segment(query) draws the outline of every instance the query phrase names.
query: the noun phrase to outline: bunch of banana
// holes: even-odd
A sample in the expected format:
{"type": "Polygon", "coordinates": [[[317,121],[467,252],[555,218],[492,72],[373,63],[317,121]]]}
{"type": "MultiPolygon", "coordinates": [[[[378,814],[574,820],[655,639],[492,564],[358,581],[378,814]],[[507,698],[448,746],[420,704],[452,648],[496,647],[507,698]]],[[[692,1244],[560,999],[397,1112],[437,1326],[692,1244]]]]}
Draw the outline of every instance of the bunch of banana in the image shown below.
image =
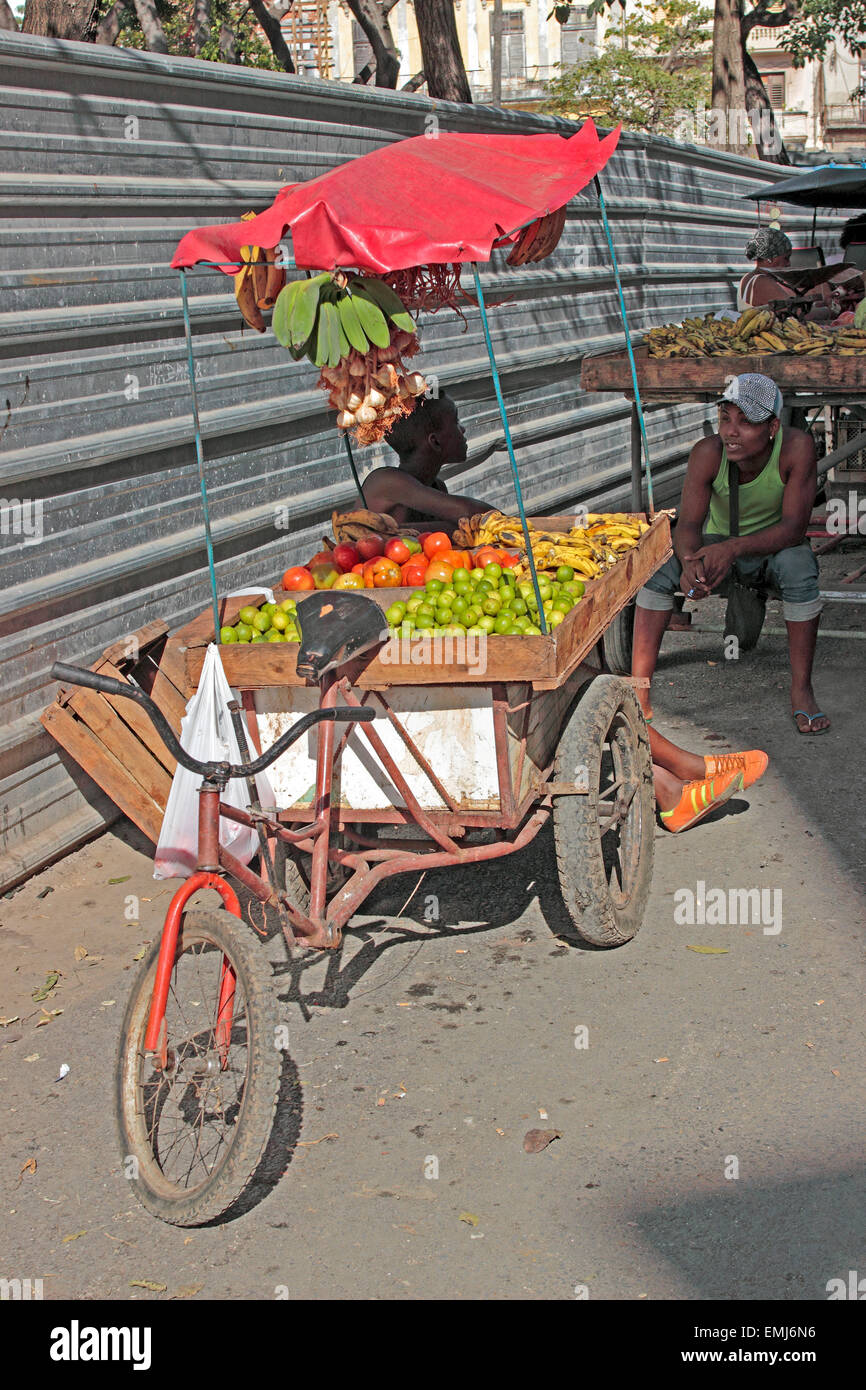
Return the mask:
{"type": "Polygon", "coordinates": [[[838,329],[835,334],[836,350],[839,355],[861,355],[866,353],[866,331],[855,328],[851,325],[847,325],[838,329]]]}
{"type": "MultiPolygon", "coordinates": [[[[260,332],[265,332],[266,325],[261,310],[272,310],[277,298],[286,282],[285,268],[277,264],[277,248],[263,248],[256,246],[242,246],[241,258],[245,264],[234,276],[235,294],[242,315],[249,326],[260,332]]],[[[243,216],[241,220],[247,221],[257,216],[252,211],[243,216]]]]}
{"type": "Polygon", "coordinates": [[[317,366],[334,368],[353,351],[365,355],[374,347],[387,350],[391,344],[392,333],[389,322],[402,332],[414,336],[415,324],[395,292],[383,281],[374,277],[348,277],[341,272],[325,273],[310,278],[291,281],[281,292],[274,307],[273,328],[278,341],[298,360],[305,355],[317,366]]]}
{"type": "Polygon", "coordinates": [[[388,514],[380,514],[367,510],[360,509],[351,512],[341,513],[334,511],[332,515],[332,530],[337,543],[351,543],[372,536],[389,537],[399,535],[418,535],[417,528],[398,523],[388,514]]]}
{"type": "Polygon", "coordinates": [[[540,261],[553,252],[558,244],[566,222],[566,206],[563,207],[532,222],[522,230],[507,260],[508,265],[517,267],[540,261]]]}

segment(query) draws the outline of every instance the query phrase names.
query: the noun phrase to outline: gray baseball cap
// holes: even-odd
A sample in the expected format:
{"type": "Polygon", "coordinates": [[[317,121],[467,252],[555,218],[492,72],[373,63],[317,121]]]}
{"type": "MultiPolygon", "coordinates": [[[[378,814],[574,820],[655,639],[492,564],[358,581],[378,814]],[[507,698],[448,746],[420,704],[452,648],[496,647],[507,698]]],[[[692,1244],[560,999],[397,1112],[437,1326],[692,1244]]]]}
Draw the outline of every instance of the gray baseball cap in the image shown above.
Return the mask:
{"type": "Polygon", "coordinates": [[[772,379],[762,374],[754,373],[744,373],[731,379],[718,403],[730,402],[737,405],[749,421],[756,424],[764,422],[773,417],[780,417],[783,406],[783,399],[781,391],[772,379]]]}

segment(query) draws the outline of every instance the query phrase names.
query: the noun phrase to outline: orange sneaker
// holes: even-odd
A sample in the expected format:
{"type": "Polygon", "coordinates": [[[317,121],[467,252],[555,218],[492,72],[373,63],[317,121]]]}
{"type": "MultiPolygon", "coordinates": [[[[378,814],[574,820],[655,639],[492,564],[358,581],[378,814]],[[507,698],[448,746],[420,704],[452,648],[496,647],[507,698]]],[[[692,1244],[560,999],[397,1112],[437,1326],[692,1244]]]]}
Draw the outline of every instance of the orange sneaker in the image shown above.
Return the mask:
{"type": "Polygon", "coordinates": [[[768,765],[768,756],[762,750],[748,750],[750,751],[704,757],[706,777],[712,778],[737,769],[743,772],[743,788],[747,789],[762,776],[768,765]]]}
{"type": "Polygon", "coordinates": [[[660,816],[664,828],[675,834],[694,825],[744,786],[743,771],[739,768],[714,777],[684,783],[680,800],[676,807],[669,811],[661,811],[660,816]]]}

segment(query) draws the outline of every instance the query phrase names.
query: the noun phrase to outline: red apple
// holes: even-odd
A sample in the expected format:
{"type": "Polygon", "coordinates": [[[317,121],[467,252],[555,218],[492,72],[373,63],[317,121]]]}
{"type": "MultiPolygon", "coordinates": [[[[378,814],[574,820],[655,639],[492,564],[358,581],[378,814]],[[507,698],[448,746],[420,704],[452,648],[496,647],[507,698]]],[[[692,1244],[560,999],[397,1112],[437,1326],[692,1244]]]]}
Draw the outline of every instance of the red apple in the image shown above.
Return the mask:
{"type": "Polygon", "coordinates": [[[337,567],[330,562],[317,564],[311,567],[311,572],[316,589],[331,589],[339,575],[337,567]]]}
{"type": "Polygon", "coordinates": [[[399,537],[393,537],[387,541],[384,551],[385,556],[399,565],[406,563],[409,559],[411,553],[403,539],[399,537]]]}
{"type": "Polygon", "coordinates": [[[337,545],[331,554],[331,559],[342,573],[350,572],[359,560],[359,554],[354,545],[342,543],[337,545]]]}
{"type": "Polygon", "coordinates": [[[360,559],[366,561],[383,555],[385,551],[385,542],[380,535],[371,534],[358,540],[355,545],[360,559]]]}

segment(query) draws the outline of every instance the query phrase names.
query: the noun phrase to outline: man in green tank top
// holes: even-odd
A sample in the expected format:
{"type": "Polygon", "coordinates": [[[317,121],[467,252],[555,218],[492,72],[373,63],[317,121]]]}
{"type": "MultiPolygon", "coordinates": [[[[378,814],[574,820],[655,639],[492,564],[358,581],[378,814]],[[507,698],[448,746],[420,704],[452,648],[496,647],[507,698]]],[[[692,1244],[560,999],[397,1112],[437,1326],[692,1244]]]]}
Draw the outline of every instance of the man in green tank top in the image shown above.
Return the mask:
{"type": "MultiPolygon", "coordinates": [[[[739,585],[752,590],[769,585],[781,592],[789,642],[792,717],[800,734],[824,734],[831,722],[820,710],[812,688],[812,668],[821,607],[817,561],[805,536],[817,489],[816,454],[811,436],[803,430],[781,427],[782,395],[775,383],[765,375],[749,373],[731,379],[719,404],[719,433],[699,441],[691,451],[673,540],[674,555],[637,595],[632,668],[633,676],[651,678],[655,670],[660,644],[678,588],[688,599],[699,600],[712,593],[729,595],[729,604],[736,602],[739,585]],[[730,521],[730,463],[737,465],[739,523],[733,536],[730,521]]],[[[650,718],[649,689],[636,692],[650,718]]]]}

